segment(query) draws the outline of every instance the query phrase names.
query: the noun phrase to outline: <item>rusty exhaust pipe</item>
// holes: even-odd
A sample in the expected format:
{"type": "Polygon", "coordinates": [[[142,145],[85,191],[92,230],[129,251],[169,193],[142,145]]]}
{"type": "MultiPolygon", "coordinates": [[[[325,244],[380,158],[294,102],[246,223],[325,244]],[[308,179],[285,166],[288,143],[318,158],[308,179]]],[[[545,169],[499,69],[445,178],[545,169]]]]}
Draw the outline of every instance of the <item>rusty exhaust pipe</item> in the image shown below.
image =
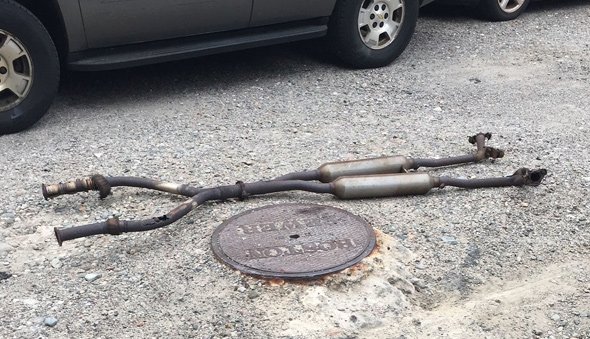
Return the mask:
{"type": "Polygon", "coordinates": [[[199,190],[197,194],[165,215],[144,220],[134,221],[121,221],[115,217],[104,222],[68,228],[55,228],[55,235],[60,246],[66,241],[78,238],[101,234],[119,235],[123,233],[148,231],[170,225],[186,215],[195,208],[209,201],[236,198],[243,199],[249,196],[296,190],[318,193],[329,193],[341,199],[357,199],[391,197],[426,194],[433,188],[443,188],[447,186],[454,186],[464,188],[474,188],[520,186],[528,185],[533,186],[538,186],[548,172],[544,169],[533,171],[524,168],[517,171],[511,176],[500,178],[476,179],[458,179],[446,177],[438,177],[425,173],[390,174],[352,177],[341,177],[330,183],[309,182],[298,180],[276,181],[265,181],[250,183],[243,183],[206,189],[189,188],[199,190]]]}
{"type": "MultiPolygon", "coordinates": [[[[480,162],[486,159],[496,159],[504,157],[504,151],[486,146],[485,142],[493,137],[491,133],[479,133],[468,138],[469,142],[476,145],[477,149],[473,154],[437,159],[415,159],[401,155],[348,161],[330,162],[322,165],[317,169],[291,173],[274,179],[276,181],[294,180],[331,182],[340,177],[347,176],[360,176],[382,174],[404,173],[423,167],[441,167],[454,165],[480,162]]],[[[72,194],[94,190],[99,192],[99,196],[102,200],[109,195],[112,187],[124,186],[151,189],[174,194],[178,194],[191,197],[197,194],[199,190],[191,186],[162,182],[150,179],[131,177],[104,177],[100,175],[95,175],[90,178],[52,185],[42,185],[42,193],[46,200],[65,194],[72,194]]]]}
{"type": "Polygon", "coordinates": [[[447,186],[451,186],[470,189],[481,188],[520,186],[538,186],[548,172],[544,169],[536,170],[532,171],[526,168],[521,168],[510,176],[497,178],[475,179],[461,179],[446,177],[439,177],[424,173],[393,174],[352,177],[342,177],[335,180],[332,184],[334,188],[332,193],[337,197],[341,199],[358,199],[428,194],[432,188],[443,188],[447,186]]]}
{"type": "Polygon", "coordinates": [[[281,177],[276,178],[275,180],[318,180],[325,183],[333,181],[339,177],[348,176],[358,176],[379,174],[402,173],[424,167],[428,167],[432,168],[471,163],[476,163],[488,159],[496,159],[504,157],[504,151],[494,148],[486,146],[485,142],[493,137],[491,133],[480,133],[468,138],[469,142],[476,145],[477,149],[474,153],[460,156],[436,159],[415,159],[401,155],[358,160],[325,163],[315,170],[291,173],[281,177]]]}
{"type": "Polygon", "coordinates": [[[488,158],[500,158],[504,155],[503,151],[484,146],[492,135],[480,133],[470,138],[470,142],[477,145],[476,153],[463,156],[438,159],[416,159],[400,156],[341,162],[326,163],[315,170],[291,173],[273,180],[248,183],[239,182],[234,185],[221,186],[212,188],[199,188],[188,185],[163,182],[149,179],[133,177],[106,177],[99,175],[66,183],[51,185],[42,185],[43,196],[48,199],[64,194],[71,194],[93,190],[98,191],[101,199],[109,195],[113,187],[127,186],[150,189],[190,197],[186,201],[165,215],[144,220],[124,221],[114,218],[103,222],[68,228],[55,228],[55,235],[60,247],[64,241],[101,234],[119,235],[123,233],[148,231],[167,226],[177,221],[199,206],[208,201],[233,199],[245,199],[250,196],[297,190],[323,194],[329,193],[340,199],[354,199],[377,198],[427,194],[431,189],[452,186],[463,188],[475,188],[521,186],[538,186],[548,172],[543,169],[532,171],[523,167],[508,177],[480,179],[462,179],[435,176],[425,172],[412,172],[419,167],[435,167],[478,162],[488,158]]]}

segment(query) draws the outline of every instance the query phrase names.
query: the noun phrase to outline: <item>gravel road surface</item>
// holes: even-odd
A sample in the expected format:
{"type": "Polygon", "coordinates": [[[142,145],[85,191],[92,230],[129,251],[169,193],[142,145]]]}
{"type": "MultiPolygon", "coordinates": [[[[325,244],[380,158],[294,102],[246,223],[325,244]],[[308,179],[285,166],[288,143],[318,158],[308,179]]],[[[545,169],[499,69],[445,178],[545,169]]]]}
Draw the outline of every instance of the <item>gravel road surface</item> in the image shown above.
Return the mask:
{"type": "Polygon", "coordinates": [[[590,2],[566,0],[535,3],[519,20],[502,23],[482,22],[463,9],[427,8],[422,14],[413,40],[404,54],[390,67],[372,70],[349,70],[338,66],[318,48],[322,43],[308,42],[114,72],[68,74],[56,103],[39,124],[24,133],[0,137],[0,301],[0,338],[146,338],[150,337],[241,338],[415,338],[428,337],[469,338],[590,338],[590,217],[589,212],[590,164],[590,2]],[[499,161],[441,169],[437,173],[471,178],[508,175],[521,167],[546,168],[550,173],[540,187],[474,190],[444,189],[419,197],[342,202],[328,196],[291,192],[246,200],[207,204],[167,229],[115,237],[102,236],[68,242],[58,248],[52,228],[103,221],[112,214],[126,220],[161,215],[184,199],[135,189],[117,189],[104,201],[89,193],[43,201],[40,183],[55,183],[94,174],[141,176],[201,186],[267,179],[296,170],[316,168],[323,162],[385,155],[440,156],[464,154],[473,150],[466,137],[481,131],[495,134],[489,144],[507,151],[499,161]],[[342,208],[364,218],[378,231],[389,249],[362,275],[338,273],[329,280],[306,284],[275,284],[238,274],[214,259],[208,240],[219,223],[247,209],[283,202],[317,203],[342,208]]]}

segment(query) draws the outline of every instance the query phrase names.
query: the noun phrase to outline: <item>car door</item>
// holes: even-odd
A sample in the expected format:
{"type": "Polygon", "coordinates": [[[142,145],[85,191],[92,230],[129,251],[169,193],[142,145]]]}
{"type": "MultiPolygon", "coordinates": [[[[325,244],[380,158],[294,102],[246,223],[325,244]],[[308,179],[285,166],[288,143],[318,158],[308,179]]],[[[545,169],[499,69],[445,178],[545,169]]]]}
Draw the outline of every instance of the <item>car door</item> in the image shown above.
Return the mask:
{"type": "Polygon", "coordinates": [[[288,22],[329,16],[333,10],[336,0],[254,0],[252,13],[251,26],[260,26],[278,23],[284,23],[288,22]]]}
{"type": "Polygon", "coordinates": [[[94,48],[112,46],[181,37],[244,28],[249,24],[253,0],[79,0],[89,47],[94,48]]]}

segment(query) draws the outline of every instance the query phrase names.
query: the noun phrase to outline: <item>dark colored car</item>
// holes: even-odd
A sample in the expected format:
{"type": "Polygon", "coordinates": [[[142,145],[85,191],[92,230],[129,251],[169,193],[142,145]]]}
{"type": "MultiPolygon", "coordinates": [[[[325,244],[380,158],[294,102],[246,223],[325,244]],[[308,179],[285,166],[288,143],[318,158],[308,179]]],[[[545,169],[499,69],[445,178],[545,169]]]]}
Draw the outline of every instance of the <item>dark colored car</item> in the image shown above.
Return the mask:
{"type": "Polygon", "coordinates": [[[410,40],[415,28],[420,0],[191,0],[0,0],[0,134],[16,132],[31,126],[47,111],[57,91],[61,68],[84,71],[103,70],[135,66],[305,39],[324,37],[332,52],[352,68],[369,68],[387,65],[401,54],[410,40]]]}

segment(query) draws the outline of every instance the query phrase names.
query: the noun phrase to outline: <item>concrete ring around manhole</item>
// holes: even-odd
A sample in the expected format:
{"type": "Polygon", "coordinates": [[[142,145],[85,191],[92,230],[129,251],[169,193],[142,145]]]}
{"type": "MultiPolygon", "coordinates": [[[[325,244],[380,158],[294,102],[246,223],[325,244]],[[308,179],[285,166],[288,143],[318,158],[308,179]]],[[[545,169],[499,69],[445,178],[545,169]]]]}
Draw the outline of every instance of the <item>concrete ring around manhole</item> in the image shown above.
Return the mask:
{"type": "Polygon", "coordinates": [[[314,204],[278,204],[249,210],[233,217],[221,224],[215,231],[212,237],[212,249],[217,258],[231,267],[247,274],[265,278],[298,279],[312,279],[342,270],[356,264],[371,253],[375,246],[376,238],[373,228],[363,219],[342,209],[314,204]]]}

